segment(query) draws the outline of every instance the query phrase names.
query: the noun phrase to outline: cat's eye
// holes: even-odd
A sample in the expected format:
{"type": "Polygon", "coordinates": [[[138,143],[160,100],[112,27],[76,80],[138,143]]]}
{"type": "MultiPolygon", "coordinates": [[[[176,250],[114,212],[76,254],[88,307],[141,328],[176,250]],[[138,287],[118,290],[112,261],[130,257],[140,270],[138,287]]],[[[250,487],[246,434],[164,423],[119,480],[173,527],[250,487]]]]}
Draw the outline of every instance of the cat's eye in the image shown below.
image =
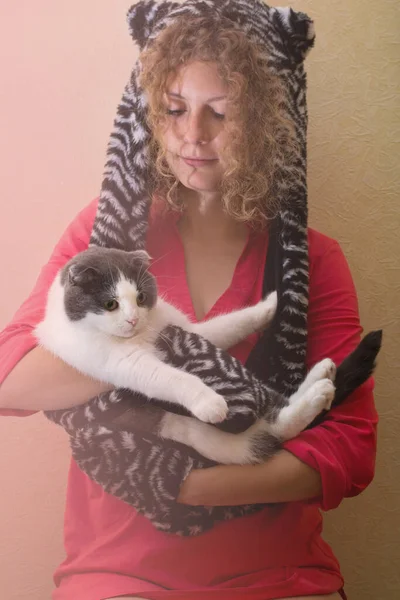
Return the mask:
{"type": "Polygon", "coordinates": [[[119,306],[118,302],[114,299],[110,299],[112,300],[108,300],[104,305],[105,309],[110,312],[116,310],[119,306]]]}
{"type": "Polygon", "coordinates": [[[138,306],[143,306],[145,303],[147,299],[147,295],[143,292],[139,292],[137,295],[136,300],[138,306]]]}

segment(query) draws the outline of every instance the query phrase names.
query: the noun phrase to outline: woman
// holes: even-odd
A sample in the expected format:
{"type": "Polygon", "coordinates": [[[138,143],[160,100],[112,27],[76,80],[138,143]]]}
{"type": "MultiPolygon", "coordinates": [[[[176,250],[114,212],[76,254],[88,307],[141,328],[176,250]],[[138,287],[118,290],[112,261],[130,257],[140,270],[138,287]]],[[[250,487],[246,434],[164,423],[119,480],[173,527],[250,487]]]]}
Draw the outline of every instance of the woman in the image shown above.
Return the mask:
{"type": "MultiPolygon", "coordinates": [[[[322,522],[319,510],[337,507],[343,497],[359,494],[373,478],[376,418],[370,381],[318,426],[286,444],[283,450],[263,465],[219,467],[191,472],[181,487],[179,503],[208,506],[265,503],[270,506],[253,515],[221,523],[202,535],[185,538],[161,533],[128,505],[105,493],[71,462],[65,524],[66,559],[56,572],[54,600],[123,598],[246,599],[336,599],[345,597],[339,566],[329,546],[321,538],[322,522]]],[[[143,55],[141,81],[150,101],[149,122],[153,134],[152,157],[158,176],[147,243],[159,289],[174,304],[197,320],[255,302],[261,297],[263,272],[269,237],[268,219],[276,213],[273,164],[289,160],[296,148],[291,128],[280,111],[283,90],[259,55],[259,49],[238,30],[214,21],[186,18],[166,28],[143,55]]],[[[57,271],[74,255],[87,247],[97,208],[96,201],[81,212],[67,230],[41,274],[34,291],[1,336],[1,371],[0,406],[4,412],[48,410],[81,404],[109,388],[82,375],[36,346],[30,331],[41,318],[47,291],[57,271]]],[[[356,296],[346,261],[336,241],[309,229],[310,295],[308,318],[308,367],[327,355],[339,363],[359,341],[360,329],[356,296]]],[[[252,337],[231,350],[244,363],[255,341],[252,337]]]]}

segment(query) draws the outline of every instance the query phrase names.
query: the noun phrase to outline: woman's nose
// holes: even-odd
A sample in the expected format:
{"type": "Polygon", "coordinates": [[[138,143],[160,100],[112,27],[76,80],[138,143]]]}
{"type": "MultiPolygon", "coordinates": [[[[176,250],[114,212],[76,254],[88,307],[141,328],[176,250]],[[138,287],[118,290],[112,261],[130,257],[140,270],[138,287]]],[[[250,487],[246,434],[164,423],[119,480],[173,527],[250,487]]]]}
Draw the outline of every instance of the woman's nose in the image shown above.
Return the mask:
{"type": "Polygon", "coordinates": [[[208,142],[212,139],[212,133],[209,126],[204,116],[195,114],[189,115],[184,126],[183,136],[184,142],[195,145],[208,142]]]}

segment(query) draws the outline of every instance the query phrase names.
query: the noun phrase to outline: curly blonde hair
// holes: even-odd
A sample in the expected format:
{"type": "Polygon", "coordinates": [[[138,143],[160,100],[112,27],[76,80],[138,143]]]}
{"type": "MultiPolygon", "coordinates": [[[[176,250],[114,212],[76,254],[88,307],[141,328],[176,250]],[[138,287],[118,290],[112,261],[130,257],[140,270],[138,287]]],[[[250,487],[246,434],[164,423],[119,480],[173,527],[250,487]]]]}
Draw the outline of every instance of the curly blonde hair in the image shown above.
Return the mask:
{"type": "Polygon", "coordinates": [[[163,99],[169,83],[175,78],[182,66],[194,61],[205,61],[215,63],[220,77],[228,89],[227,105],[228,109],[224,123],[229,142],[223,156],[226,165],[221,185],[222,200],[225,211],[235,219],[256,227],[263,227],[269,219],[274,217],[279,209],[276,196],[276,182],[283,165],[294,165],[298,151],[293,123],[284,115],[285,92],[279,78],[269,69],[265,52],[248,40],[244,33],[235,29],[228,20],[205,17],[186,16],[180,18],[164,29],[140,56],[141,68],[140,83],[147,96],[149,107],[147,120],[152,133],[151,154],[154,166],[155,190],[174,210],[182,210],[183,206],[178,194],[179,182],[168,166],[165,150],[159,141],[166,121],[166,112],[163,99]]]}

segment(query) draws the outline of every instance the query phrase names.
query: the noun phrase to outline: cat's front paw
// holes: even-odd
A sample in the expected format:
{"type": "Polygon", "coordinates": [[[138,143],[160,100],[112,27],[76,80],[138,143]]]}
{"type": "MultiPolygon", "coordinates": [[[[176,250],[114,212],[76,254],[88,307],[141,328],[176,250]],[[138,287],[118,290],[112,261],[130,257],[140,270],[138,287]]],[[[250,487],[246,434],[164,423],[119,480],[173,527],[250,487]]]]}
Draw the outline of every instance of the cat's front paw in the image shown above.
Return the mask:
{"type": "Polygon", "coordinates": [[[226,419],[229,409],[226,401],[222,396],[210,390],[208,390],[198,395],[194,404],[191,408],[192,414],[197,418],[202,421],[210,423],[218,423],[226,419]]]}
{"type": "Polygon", "coordinates": [[[276,290],[275,292],[270,293],[267,297],[258,303],[257,308],[258,309],[257,322],[256,326],[257,330],[261,330],[267,327],[272,320],[276,312],[277,308],[278,299],[276,290]]]}

